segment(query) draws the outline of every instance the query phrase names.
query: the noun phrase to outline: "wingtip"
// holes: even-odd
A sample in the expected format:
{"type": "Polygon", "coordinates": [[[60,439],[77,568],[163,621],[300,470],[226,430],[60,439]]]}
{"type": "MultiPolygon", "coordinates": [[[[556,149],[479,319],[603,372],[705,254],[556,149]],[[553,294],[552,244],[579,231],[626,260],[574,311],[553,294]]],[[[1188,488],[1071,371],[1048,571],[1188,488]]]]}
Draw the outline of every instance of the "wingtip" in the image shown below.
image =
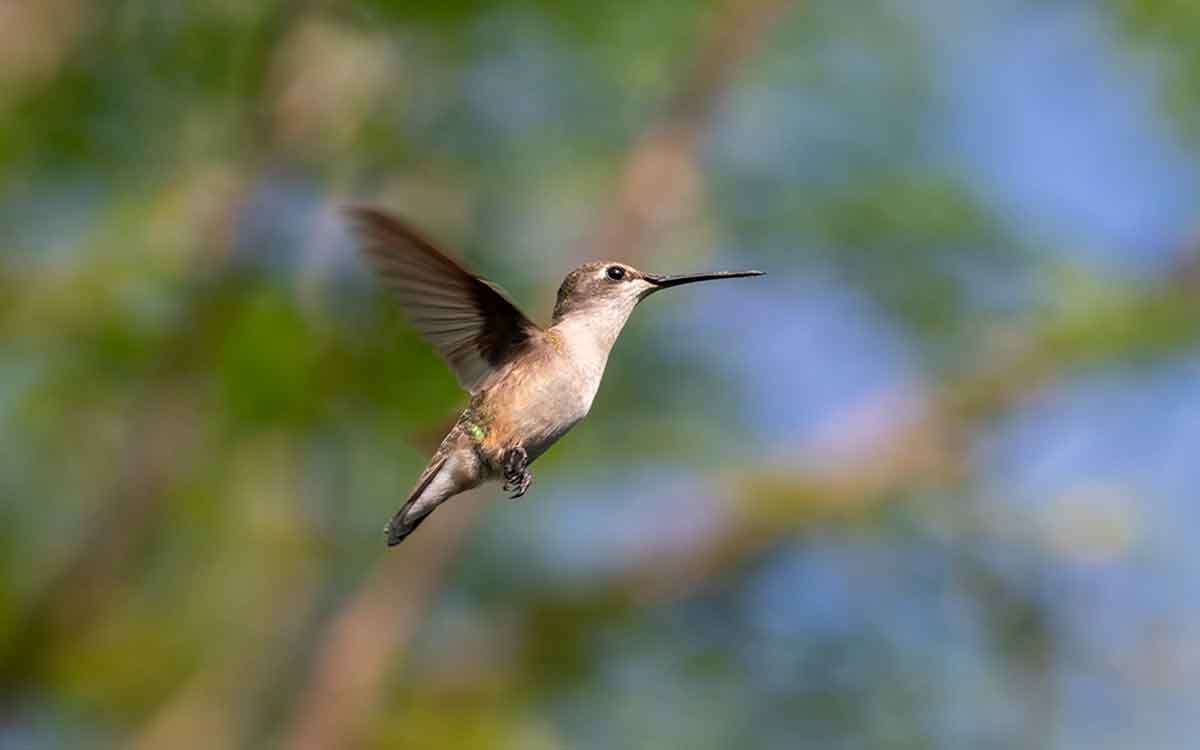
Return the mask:
{"type": "Polygon", "coordinates": [[[338,207],[338,212],[344,217],[352,223],[360,226],[381,220],[386,214],[380,209],[371,206],[359,204],[349,204],[338,207]]]}

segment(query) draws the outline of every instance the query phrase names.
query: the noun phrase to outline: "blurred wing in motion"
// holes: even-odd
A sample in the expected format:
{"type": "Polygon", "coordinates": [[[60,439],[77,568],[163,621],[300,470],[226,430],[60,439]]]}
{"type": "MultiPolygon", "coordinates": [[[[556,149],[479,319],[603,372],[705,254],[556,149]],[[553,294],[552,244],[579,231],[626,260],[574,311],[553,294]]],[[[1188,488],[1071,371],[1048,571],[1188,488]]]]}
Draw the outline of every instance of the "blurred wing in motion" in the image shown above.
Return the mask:
{"type": "Polygon", "coordinates": [[[496,285],[475,275],[441,252],[428,240],[405,222],[380,210],[359,207],[346,210],[362,250],[389,286],[395,291],[413,324],[444,358],[462,386],[472,393],[483,388],[489,375],[521,349],[541,329],[523,314],[496,285]]]}

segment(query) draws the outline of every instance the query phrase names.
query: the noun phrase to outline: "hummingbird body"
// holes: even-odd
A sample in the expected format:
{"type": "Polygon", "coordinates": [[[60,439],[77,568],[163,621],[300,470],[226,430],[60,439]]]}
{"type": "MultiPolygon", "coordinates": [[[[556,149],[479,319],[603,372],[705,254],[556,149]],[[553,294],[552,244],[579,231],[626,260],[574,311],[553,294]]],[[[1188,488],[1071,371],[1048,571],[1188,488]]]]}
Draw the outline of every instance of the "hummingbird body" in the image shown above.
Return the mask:
{"type": "Polygon", "coordinates": [[[657,277],[616,262],[587,263],[571,272],[560,287],[551,325],[543,329],[526,318],[494,284],[470,273],[401,220],[375,209],[358,208],[348,211],[363,249],[398,295],[411,320],[442,354],[472,398],[442,441],[410,495],[385,528],[389,546],[400,543],[444,500],[489,480],[502,479],[514,499],[524,495],[533,479],[528,466],[589,413],[614,343],[636,305],[649,294],[671,286],[710,279],[762,275],[756,271],[657,277]]]}

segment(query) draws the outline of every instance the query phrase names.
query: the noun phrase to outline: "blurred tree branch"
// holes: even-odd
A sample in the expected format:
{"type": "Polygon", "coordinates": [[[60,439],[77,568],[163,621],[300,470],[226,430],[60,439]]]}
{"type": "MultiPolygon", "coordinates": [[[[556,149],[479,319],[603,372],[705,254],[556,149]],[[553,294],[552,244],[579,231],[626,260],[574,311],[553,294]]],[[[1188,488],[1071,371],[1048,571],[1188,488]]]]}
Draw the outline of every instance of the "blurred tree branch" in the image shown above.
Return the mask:
{"type": "Polygon", "coordinates": [[[162,383],[144,401],[142,410],[129,424],[123,461],[116,482],[99,504],[99,510],[88,522],[72,553],[46,587],[41,590],[18,632],[3,646],[3,683],[6,696],[26,683],[45,651],[46,645],[67,638],[66,633],[79,633],[103,612],[121,586],[127,564],[156,525],[160,513],[162,495],[186,467],[200,434],[199,408],[195,401],[180,384],[162,383]]]}
{"type": "Polygon", "coordinates": [[[581,248],[580,262],[621,255],[635,257],[649,248],[657,232],[682,213],[694,199],[700,178],[695,153],[722,95],[738,70],[760,47],[767,32],[790,4],[779,0],[732,0],[719,13],[709,35],[699,51],[694,67],[668,105],[660,121],[650,128],[634,147],[625,163],[614,200],[590,242],[581,248]]]}
{"type": "MultiPolygon", "coordinates": [[[[13,336],[0,401],[15,394],[8,475],[11,550],[0,654],[7,734],[35,744],[110,740],[137,722],[131,747],[234,747],[277,739],[296,747],[342,746],[384,730],[424,743],[448,713],[521,731],[546,726],[545,703],[606,684],[605,669],[647,665],[635,639],[602,653],[611,629],[636,629],[683,597],[757,586],[758,562],[816,535],[812,526],[862,523],[866,534],[892,529],[918,498],[920,520],[957,536],[938,551],[954,602],[974,610],[988,672],[1026,719],[998,744],[1040,747],[1054,743],[1067,640],[1059,638],[1061,607],[1038,595],[1045,560],[1013,573],[973,543],[1004,541],[989,527],[991,503],[972,494],[992,478],[970,447],[1039,392],[1103,364],[1107,371],[1194,347],[1200,316],[1200,253],[1158,281],[1105,285],[1081,273],[1086,295],[1054,276],[1054,298],[973,345],[949,344],[968,366],[924,373],[923,388],[867,399],[833,421],[853,428],[853,444],[824,439],[772,451],[773,459],[701,479],[728,502],[684,539],[652,545],[570,589],[523,580],[496,605],[507,619],[450,637],[459,653],[414,659],[421,681],[390,692],[413,638],[458,561],[479,573],[461,549],[488,496],[456,498],[401,550],[345,548],[364,532],[340,504],[364,483],[384,480],[393,434],[424,400],[405,387],[424,378],[390,345],[391,327],[362,328],[369,316],[338,290],[309,306],[292,273],[327,280],[316,254],[344,249],[320,230],[297,242],[317,201],[368,171],[409,173],[413,152],[435,143],[409,180],[461,198],[456,180],[495,168],[491,143],[460,161],[461,145],[494,136],[489,102],[462,103],[483,68],[511,79],[575,59],[552,25],[557,8],[532,10],[532,21],[552,21],[528,49],[477,45],[473,34],[509,29],[490,7],[456,6],[430,30],[409,31],[424,11],[385,2],[345,8],[309,3],[233,11],[190,1],[166,15],[135,5],[112,11],[70,1],[78,19],[57,33],[41,14],[12,16],[19,87],[0,96],[8,120],[0,148],[11,171],[3,234],[16,238],[14,272],[0,271],[0,329],[13,336]],[[399,35],[379,30],[380,13],[403,21],[399,35]],[[343,83],[366,80],[365,88],[343,97],[343,83]],[[405,711],[399,721],[384,719],[382,705],[405,711]],[[409,102],[431,111],[410,118],[409,102]]],[[[693,216],[706,177],[697,156],[720,97],[788,9],[783,0],[728,0],[708,6],[671,6],[631,31],[628,18],[605,41],[639,35],[621,75],[657,75],[662,55],[634,58],[661,42],[656,25],[699,16],[712,26],[652,127],[628,147],[615,191],[579,256],[646,258],[662,231],[693,216]]],[[[908,248],[933,240],[971,247],[987,234],[959,198],[959,182],[915,188],[905,168],[901,176],[793,216],[792,194],[765,213],[731,210],[731,217],[770,235],[825,220],[830,244],[864,251],[851,261],[868,296],[888,298],[891,278],[913,277],[908,248]]],[[[975,326],[975,306],[958,298],[956,248],[919,262],[953,278],[896,293],[932,301],[929,314],[975,326]]],[[[818,19],[805,21],[804,56],[822,41],[885,65],[901,65],[919,46],[884,52],[895,26],[850,42],[818,19]]],[[[857,100],[830,125],[892,110],[853,85],[820,92],[805,61],[786,61],[821,108],[857,100]]],[[[1194,57],[1181,24],[1144,9],[1161,3],[1136,3],[1145,32],[1194,57]]],[[[795,139],[761,144],[781,156],[812,137],[804,123],[771,123],[795,139]]],[[[511,155],[546,146],[541,132],[513,138],[511,155]]],[[[879,87],[924,106],[903,79],[879,87]]],[[[805,171],[771,186],[788,191],[824,171],[805,171]]],[[[575,130],[549,143],[574,154],[575,130]]],[[[853,10],[837,20],[856,31],[864,17],[853,10]]],[[[550,95],[541,104],[547,113],[573,100],[550,95]]],[[[761,83],[779,89],[777,59],[761,83]]],[[[892,162],[894,139],[874,144],[892,162]]],[[[893,692],[870,675],[872,692],[893,692]]],[[[872,720],[857,707],[845,720],[872,720]]],[[[870,626],[892,627],[889,611],[870,626]]]]}
{"type": "Polygon", "coordinates": [[[986,423],[1007,413],[1045,386],[1096,364],[1133,356],[1172,351],[1196,341],[1200,334],[1200,276],[1190,272],[1200,254],[1195,251],[1161,281],[1131,290],[1111,291],[1081,299],[1016,336],[1019,343],[992,354],[983,353],[970,371],[948,377],[917,414],[894,420],[853,451],[825,468],[796,472],[768,466],[740,472],[726,479],[734,507],[725,523],[713,525],[711,533],[689,545],[633,561],[619,587],[633,592],[638,599],[683,596],[715,573],[752,558],[819,518],[855,516],[911,488],[955,486],[970,474],[969,437],[986,423]]]}
{"type": "MultiPolygon", "coordinates": [[[[318,641],[309,681],[301,688],[282,745],[293,750],[338,747],[354,743],[375,706],[385,675],[405,648],[431,596],[436,592],[442,572],[481,506],[477,498],[466,495],[438,511],[415,538],[396,551],[387,554],[318,641]]],[[[756,50],[772,21],[786,4],[775,0],[731,0],[719,13],[694,67],[661,119],[633,149],[625,164],[616,198],[585,255],[605,258],[618,252],[630,257],[646,247],[650,233],[679,211],[694,194],[696,145],[707,127],[716,103],[738,66],[756,50]]]]}
{"type": "MultiPolygon", "coordinates": [[[[852,454],[807,470],[788,470],[774,465],[739,471],[725,478],[730,511],[723,521],[706,526],[707,533],[686,543],[654,548],[590,588],[561,593],[527,604],[529,609],[573,630],[555,634],[562,643],[585,642],[580,631],[623,619],[631,610],[688,597],[820,521],[855,520],[910,491],[933,488],[946,497],[959,497],[970,472],[969,438],[988,423],[1009,413],[1040,390],[1091,367],[1133,357],[1174,352],[1200,340],[1200,275],[1194,273],[1200,252],[1193,252],[1159,282],[1076,301],[1017,337],[1021,344],[981,356],[973,368],[947,379],[921,411],[871,434],[852,454]]],[[[980,621],[993,648],[1003,655],[1001,676],[1023,707],[1026,721],[1017,736],[1003,738],[1005,743],[1043,747],[1055,737],[1057,721],[1054,661],[1060,650],[1051,616],[1038,599],[975,556],[969,546],[957,560],[958,586],[980,611],[980,621]]]]}

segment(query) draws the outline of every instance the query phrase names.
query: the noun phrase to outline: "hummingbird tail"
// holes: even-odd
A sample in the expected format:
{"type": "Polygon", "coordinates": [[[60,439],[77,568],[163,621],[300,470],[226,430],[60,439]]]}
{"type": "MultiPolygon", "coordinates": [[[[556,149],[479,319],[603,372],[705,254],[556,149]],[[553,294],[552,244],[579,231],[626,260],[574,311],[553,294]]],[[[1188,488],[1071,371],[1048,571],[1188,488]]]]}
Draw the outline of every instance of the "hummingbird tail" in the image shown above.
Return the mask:
{"type": "Polygon", "coordinates": [[[387,543],[389,547],[397,545],[416,529],[420,524],[437,506],[443,498],[425,498],[424,495],[445,464],[447,459],[443,457],[429,466],[423,474],[418,484],[403,505],[393,516],[385,528],[387,543]]]}

